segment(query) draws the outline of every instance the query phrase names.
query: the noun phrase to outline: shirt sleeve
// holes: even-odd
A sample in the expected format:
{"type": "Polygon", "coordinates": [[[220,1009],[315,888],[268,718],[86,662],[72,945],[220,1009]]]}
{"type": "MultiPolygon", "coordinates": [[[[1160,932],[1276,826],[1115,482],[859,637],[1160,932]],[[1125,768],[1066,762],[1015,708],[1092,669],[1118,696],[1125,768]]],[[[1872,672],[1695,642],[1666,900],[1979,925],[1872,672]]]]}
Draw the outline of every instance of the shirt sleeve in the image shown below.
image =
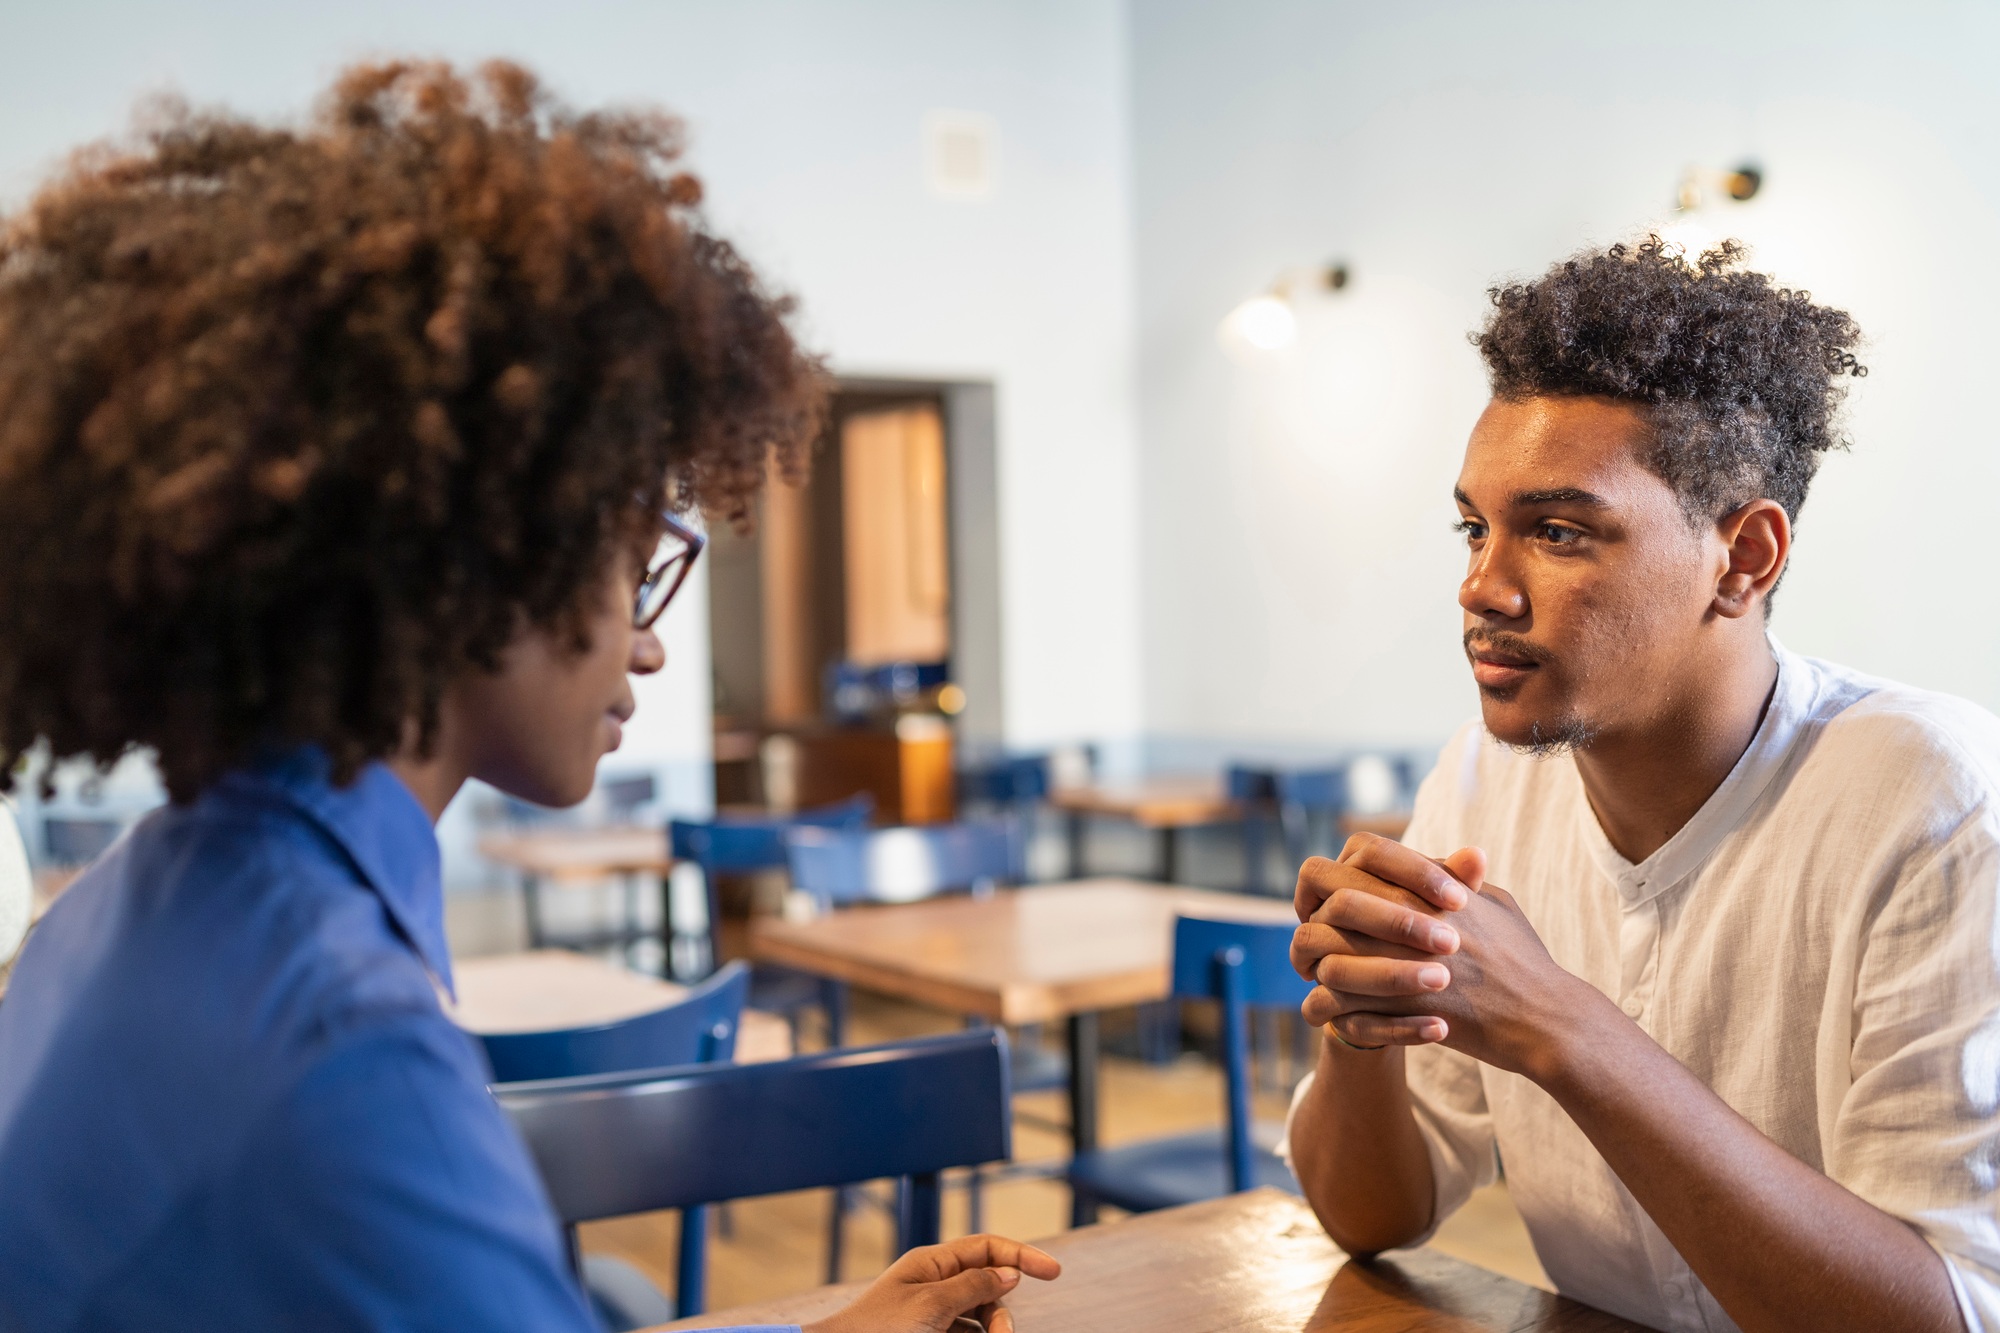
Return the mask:
{"type": "MultiPolygon", "coordinates": [[[[1411,1244],[1422,1244],[1480,1186],[1492,1183],[1496,1175],[1495,1138],[1477,1060],[1435,1045],[1409,1049],[1405,1057],[1406,1078],[1415,1118],[1429,1155],[1435,1189],[1431,1229],[1411,1244]]],[[[1433,857],[1455,849],[1457,795],[1465,781],[1465,769],[1480,735],[1477,724],[1469,724],[1448,743],[1417,795],[1411,821],[1401,841],[1433,857]]],[[[1292,1167],[1291,1133],[1298,1110],[1317,1076],[1310,1071],[1295,1089],[1278,1151],[1288,1167],[1292,1167]]]]}
{"type": "Polygon", "coordinates": [[[468,1041],[439,1014],[411,1012],[340,1038],[268,1109],[230,1167],[218,1171],[170,1222],[167,1231],[207,1233],[215,1267],[143,1286],[161,1308],[121,1310],[113,1326],[197,1327],[218,1329],[298,1327],[448,1333],[471,1329],[550,1333],[600,1333],[601,1327],[568,1267],[559,1228],[524,1147],[487,1091],[468,1041]]]}
{"type": "MultiPolygon", "coordinates": [[[[1944,1259],[1969,1331],[2000,1330],[2000,1222],[1994,1199],[2000,1184],[2000,851],[2000,817],[1982,807],[1934,853],[1904,873],[1861,938],[1853,997],[1848,1063],[1852,1081],[1822,1130],[1827,1174],[1868,1202],[1916,1227],[1944,1259]]],[[[1845,1015],[1829,1014],[1829,1027],[1845,1015]]]]}

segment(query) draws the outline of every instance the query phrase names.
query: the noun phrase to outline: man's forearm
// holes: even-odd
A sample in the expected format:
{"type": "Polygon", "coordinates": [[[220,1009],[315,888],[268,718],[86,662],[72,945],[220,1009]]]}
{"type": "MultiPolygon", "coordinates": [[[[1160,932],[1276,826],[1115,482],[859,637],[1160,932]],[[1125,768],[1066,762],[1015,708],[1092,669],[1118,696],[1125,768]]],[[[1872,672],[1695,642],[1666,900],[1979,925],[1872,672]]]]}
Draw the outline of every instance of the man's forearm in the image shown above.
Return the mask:
{"type": "Polygon", "coordinates": [[[1749,1333],[1764,1329],[1867,1330],[1961,1330],[1962,1323],[1943,1262],[1912,1227],[1868,1203],[1768,1139],[1597,992],[1592,995],[1545,1067],[1528,1071],[1582,1129],[1631,1193],[1733,1319],[1749,1333]]]}
{"type": "Polygon", "coordinates": [[[1434,1193],[1429,1157],[1413,1114],[1405,1080],[1403,1048],[1394,1046],[1378,1051],[1351,1051],[1324,1037],[1315,1079],[1291,1123],[1292,1156],[1306,1197],[1332,1239],[1352,1254],[1371,1254],[1413,1241],[1430,1227],[1434,1193]]]}

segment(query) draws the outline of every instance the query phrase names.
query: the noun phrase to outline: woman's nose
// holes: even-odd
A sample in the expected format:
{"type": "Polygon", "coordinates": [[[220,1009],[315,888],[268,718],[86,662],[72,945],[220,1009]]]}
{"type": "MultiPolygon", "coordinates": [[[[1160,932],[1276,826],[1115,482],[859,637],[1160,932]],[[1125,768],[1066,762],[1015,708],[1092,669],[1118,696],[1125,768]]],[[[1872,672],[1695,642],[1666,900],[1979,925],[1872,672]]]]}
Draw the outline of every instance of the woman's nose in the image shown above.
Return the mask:
{"type": "Polygon", "coordinates": [[[656,673],[664,667],[666,660],[665,648],[658,635],[649,628],[634,634],[628,670],[633,674],[644,675],[656,673]]]}

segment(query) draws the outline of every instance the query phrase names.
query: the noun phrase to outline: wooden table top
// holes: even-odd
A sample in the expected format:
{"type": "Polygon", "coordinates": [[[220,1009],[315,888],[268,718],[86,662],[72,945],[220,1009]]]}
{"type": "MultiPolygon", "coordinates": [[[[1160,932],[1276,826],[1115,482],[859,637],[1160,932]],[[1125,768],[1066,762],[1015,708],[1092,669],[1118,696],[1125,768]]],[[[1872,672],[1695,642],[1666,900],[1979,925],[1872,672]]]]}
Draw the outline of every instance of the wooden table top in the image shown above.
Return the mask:
{"type": "Polygon", "coordinates": [[[1178,915],[1297,924],[1290,903],[1124,879],[1090,879],[1002,891],[986,899],[954,897],[907,904],[847,908],[804,923],[760,917],[751,926],[753,956],[945,1010],[1008,1024],[1054,1021],[1076,1013],[1160,1000],[1169,994],[1173,918],[1178,915]]]}
{"type": "Polygon", "coordinates": [[[613,826],[609,827],[531,829],[489,834],[479,839],[477,846],[480,856],[524,872],[554,879],[596,879],[617,873],[668,873],[674,864],[664,828],[648,826],[613,826]]]}
{"type": "Polygon", "coordinates": [[[1226,796],[1212,779],[1159,779],[1133,784],[1116,784],[1060,789],[1050,792],[1049,803],[1056,808],[1076,813],[1123,817],[1150,829],[1192,827],[1239,819],[1241,812],[1240,804],[1226,796]]]}
{"type": "MultiPolygon", "coordinates": [[[[1127,1333],[1392,1333],[1472,1333],[1476,1330],[1560,1333],[1637,1333],[1641,1326],[1424,1248],[1369,1263],[1347,1261],[1301,1200],[1267,1187],[1242,1194],[1079,1229],[1040,1244],[1063,1263],[1063,1275],[1049,1284],[1026,1278],[1007,1302],[1022,1333],[1127,1333]]],[[[824,1317],[849,1302],[866,1285],[852,1282],[765,1304],[667,1324],[662,1331],[741,1325],[801,1323],[824,1317]]]]}
{"type": "MultiPolygon", "coordinates": [[[[457,1003],[448,1009],[462,1028],[482,1034],[551,1030],[612,1022],[660,1008],[686,994],[686,988],[570,951],[549,949],[453,961],[457,1003]]],[[[776,1015],[746,1009],[738,1033],[737,1060],[755,1062],[789,1058],[793,1052],[789,1026],[776,1015]]]]}

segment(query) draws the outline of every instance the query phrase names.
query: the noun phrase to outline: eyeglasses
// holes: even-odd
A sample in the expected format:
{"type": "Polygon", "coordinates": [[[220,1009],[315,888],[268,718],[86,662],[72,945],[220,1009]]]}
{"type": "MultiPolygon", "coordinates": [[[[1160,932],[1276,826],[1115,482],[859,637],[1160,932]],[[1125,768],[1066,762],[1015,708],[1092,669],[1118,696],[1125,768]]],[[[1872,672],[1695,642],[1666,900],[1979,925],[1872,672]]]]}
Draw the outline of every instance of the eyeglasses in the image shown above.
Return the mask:
{"type": "Polygon", "coordinates": [[[696,559],[706,544],[706,537],[675,519],[672,514],[663,513],[664,533],[636,594],[632,622],[636,629],[644,630],[652,627],[684,583],[696,559]]]}

